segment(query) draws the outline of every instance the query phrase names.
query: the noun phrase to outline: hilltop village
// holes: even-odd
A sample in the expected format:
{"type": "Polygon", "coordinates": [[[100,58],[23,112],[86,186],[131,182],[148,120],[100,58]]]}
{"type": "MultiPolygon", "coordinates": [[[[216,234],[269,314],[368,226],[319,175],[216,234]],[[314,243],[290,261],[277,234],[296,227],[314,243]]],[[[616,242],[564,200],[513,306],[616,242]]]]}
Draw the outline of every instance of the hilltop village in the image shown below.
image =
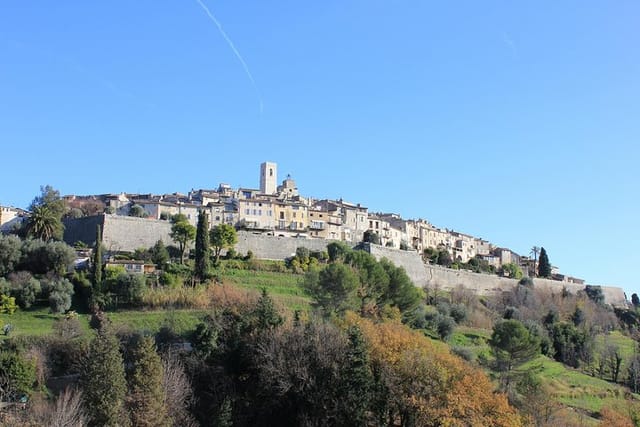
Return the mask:
{"type": "MultiPolygon", "coordinates": [[[[278,168],[276,163],[266,161],[260,165],[260,188],[233,188],[227,184],[220,184],[217,189],[192,190],[185,194],[176,193],[159,195],[126,193],[94,195],[69,195],[62,197],[68,208],[68,219],[75,219],[104,213],[110,215],[134,217],[168,221],[174,214],[183,214],[195,227],[199,210],[206,210],[211,228],[223,223],[251,233],[305,239],[340,240],[354,245],[364,241],[395,249],[418,252],[422,256],[429,252],[444,251],[449,254],[449,260],[443,265],[456,267],[471,262],[480,263],[490,271],[509,275],[509,271],[503,268],[507,265],[519,267],[525,276],[535,277],[537,269],[537,258],[518,254],[508,248],[500,247],[486,240],[446,228],[440,228],[423,219],[405,219],[394,213],[371,212],[364,205],[343,200],[317,199],[301,195],[294,179],[288,175],[278,186],[278,168]]],[[[0,218],[0,225],[4,231],[16,226],[29,213],[20,209],[2,207],[0,218]]],[[[583,284],[583,280],[561,274],[554,267],[551,279],[570,283],[583,284]]],[[[65,236],[68,243],[75,244],[65,236]]]]}

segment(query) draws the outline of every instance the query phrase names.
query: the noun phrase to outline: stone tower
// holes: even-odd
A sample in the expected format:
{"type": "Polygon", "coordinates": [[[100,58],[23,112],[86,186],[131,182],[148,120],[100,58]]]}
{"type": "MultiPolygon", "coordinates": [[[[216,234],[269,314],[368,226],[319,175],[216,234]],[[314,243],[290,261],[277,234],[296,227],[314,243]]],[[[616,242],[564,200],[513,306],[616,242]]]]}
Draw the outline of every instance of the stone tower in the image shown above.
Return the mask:
{"type": "Polygon", "coordinates": [[[261,164],[260,171],[260,189],[261,193],[266,194],[275,194],[277,189],[277,164],[272,162],[265,162],[261,164]]]}

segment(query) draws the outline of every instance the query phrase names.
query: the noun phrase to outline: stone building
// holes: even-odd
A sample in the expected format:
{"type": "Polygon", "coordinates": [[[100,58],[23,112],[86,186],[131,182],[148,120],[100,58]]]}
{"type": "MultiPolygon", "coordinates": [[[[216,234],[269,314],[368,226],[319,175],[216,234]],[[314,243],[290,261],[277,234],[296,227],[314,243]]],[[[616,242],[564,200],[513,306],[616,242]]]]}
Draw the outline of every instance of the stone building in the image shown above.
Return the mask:
{"type": "Polygon", "coordinates": [[[277,164],[272,162],[265,162],[260,165],[260,193],[270,195],[276,194],[277,190],[277,164]]]}
{"type": "Polygon", "coordinates": [[[23,220],[28,216],[28,212],[22,209],[16,208],[14,207],[0,206],[0,232],[5,233],[9,232],[15,229],[21,225],[23,220]]]}

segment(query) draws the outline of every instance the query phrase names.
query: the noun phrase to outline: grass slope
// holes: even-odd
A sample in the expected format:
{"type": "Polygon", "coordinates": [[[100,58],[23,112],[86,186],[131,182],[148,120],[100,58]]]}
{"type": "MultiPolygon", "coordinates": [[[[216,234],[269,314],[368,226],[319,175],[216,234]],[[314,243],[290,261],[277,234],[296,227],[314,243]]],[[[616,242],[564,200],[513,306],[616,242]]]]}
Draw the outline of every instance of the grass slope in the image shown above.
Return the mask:
{"type": "Polygon", "coordinates": [[[290,273],[271,272],[247,270],[226,270],[218,276],[224,283],[230,284],[249,291],[260,292],[264,287],[274,300],[285,308],[292,312],[296,310],[305,311],[305,312],[310,310],[311,299],[307,292],[302,288],[301,283],[304,276],[290,273]]]}

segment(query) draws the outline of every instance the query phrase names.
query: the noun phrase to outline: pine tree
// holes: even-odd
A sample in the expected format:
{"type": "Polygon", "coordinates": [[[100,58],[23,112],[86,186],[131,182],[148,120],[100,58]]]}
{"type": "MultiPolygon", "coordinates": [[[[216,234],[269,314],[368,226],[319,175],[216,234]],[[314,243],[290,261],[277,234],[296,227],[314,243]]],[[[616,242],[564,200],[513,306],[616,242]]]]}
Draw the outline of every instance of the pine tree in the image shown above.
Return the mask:
{"type": "Polygon", "coordinates": [[[261,330],[271,329],[281,325],[284,320],[274,305],[273,301],[267,292],[266,288],[263,288],[261,296],[258,300],[253,315],[254,313],[257,328],[261,330]]]}
{"type": "Polygon", "coordinates": [[[118,426],[123,416],[124,402],[127,389],[123,361],[119,348],[119,343],[115,335],[107,326],[98,331],[97,335],[91,343],[81,378],[84,406],[92,425],[109,426],[118,426]]]}
{"type": "Polygon", "coordinates": [[[538,276],[541,277],[547,278],[551,277],[551,265],[546,251],[544,247],[541,247],[540,250],[538,265],[538,276]]]}
{"type": "Polygon", "coordinates": [[[96,237],[93,254],[93,258],[92,273],[94,285],[94,290],[100,290],[102,281],[102,247],[101,242],[102,238],[101,233],[101,226],[97,224],[96,229],[96,237]]]}
{"type": "Polygon", "coordinates": [[[195,247],[195,275],[200,281],[204,281],[208,276],[210,265],[210,249],[209,232],[208,217],[207,213],[201,210],[199,213],[197,225],[195,247]]]}
{"type": "Polygon", "coordinates": [[[367,410],[371,401],[374,384],[374,380],[369,361],[369,352],[365,341],[361,331],[357,326],[352,326],[347,330],[349,345],[346,363],[343,369],[342,375],[341,394],[342,398],[340,415],[343,419],[341,420],[340,425],[349,426],[359,426],[366,425],[366,416],[367,410]]]}
{"type": "Polygon", "coordinates": [[[165,269],[165,265],[170,259],[170,255],[162,240],[158,240],[151,249],[151,255],[152,261],[156,264],[157,268],[161,269],[165,269]]]}
{"type": "Polygon", "coordinates": [[[133,352],[134,367],[129,380],[130,393],[128,404],[133,427],[146,426],[151,427],[168,425],[168,418],[163,399],[164,395],[162,387],[163,375],[161,359],[156,351],[153,339],[149,337],[142,337],[138,342],[133,352]]]}

